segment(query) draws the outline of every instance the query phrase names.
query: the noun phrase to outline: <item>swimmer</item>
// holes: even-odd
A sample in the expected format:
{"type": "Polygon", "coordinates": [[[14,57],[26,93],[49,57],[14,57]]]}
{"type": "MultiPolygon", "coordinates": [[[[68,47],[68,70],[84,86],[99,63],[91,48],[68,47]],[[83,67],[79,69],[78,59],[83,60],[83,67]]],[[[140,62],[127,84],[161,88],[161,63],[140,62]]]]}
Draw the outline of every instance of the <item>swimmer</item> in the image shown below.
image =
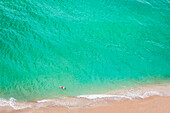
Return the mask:
{"type": "Polygon", "coordinates": [[[66,89],[66,87],[60,86],[58,86],[62,89],[66,89]]]}

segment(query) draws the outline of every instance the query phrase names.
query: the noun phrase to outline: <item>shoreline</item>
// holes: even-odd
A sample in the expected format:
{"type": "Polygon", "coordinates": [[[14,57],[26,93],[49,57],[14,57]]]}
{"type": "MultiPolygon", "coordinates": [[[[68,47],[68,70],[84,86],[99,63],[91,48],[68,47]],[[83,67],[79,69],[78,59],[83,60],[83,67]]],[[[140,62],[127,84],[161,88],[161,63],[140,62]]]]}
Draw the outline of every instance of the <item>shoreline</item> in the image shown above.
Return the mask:
{"type": "MultiPolygon", "coordinates": [[[[48,113],[52,113],[52,110],[54,113],[58,113],[58,111],[58,110],[62,110],[59,113],[68,113],[66,112],[73,113],[79,113],[81,110],[81,113],[86,113],[86,111],[91,110],[90,113],[100,113],[101,106],[104,109],[108,110],[108,112],[109,113],[110,109],[113,112],[116,108],[113,107],[115,106],[124,108],[128,110],[125,106],[132,104],[135,108],[136,109],[141,106],[139,106],[135,107],[136,106],[135,104],[139,102],[139,104],[142,103],[146,103],[146,104],[142,105],[148,109],[150,109],[146,106],[148,106],[148,102],[153,101],[153,106],[157,106],[158,109],[159,107],[158,105],[159,101],[163,101],[162,103],[168,104],[170,105],[167,100],[170,102],[170,85],[164,84],[159,84],[157,85],[149,85],[138,87],[130,88],[126,89],[107,92],[104,94],[85,95],[81,95],[76,97],[71,97],[56,99],[46,99],[35,101],[22,102],[16,101],[12,98],[9,100],[0,100],[0,112],[7,113],[26,113],[30,112],[35,113],[45,113],[44,110],[48,113]]],[[[129,113],[133,113],[132,111],[129,113]]],[[[162,112],[157,112],[160,113],[162,112]]]]}
{"type": "Polygon", "coordinates": [[[170,102],[170,96],[151,96],[153,97],[148,97],[144,99],[134,100],[135,101],[130,100],[126,100],[114,103],[104,104],[97,106],[89,106],[81,108],[74,108],[58,107],[54,106],[43,108],[37,109],[33,109],[29,108],[20,110],[12,110],[11,108],[7,107],[0,107],[0,112],[7,113],[115,113],[113,112],[118,113],[169,113],[170,111],[170,106],[169,108],[170,102]]]}

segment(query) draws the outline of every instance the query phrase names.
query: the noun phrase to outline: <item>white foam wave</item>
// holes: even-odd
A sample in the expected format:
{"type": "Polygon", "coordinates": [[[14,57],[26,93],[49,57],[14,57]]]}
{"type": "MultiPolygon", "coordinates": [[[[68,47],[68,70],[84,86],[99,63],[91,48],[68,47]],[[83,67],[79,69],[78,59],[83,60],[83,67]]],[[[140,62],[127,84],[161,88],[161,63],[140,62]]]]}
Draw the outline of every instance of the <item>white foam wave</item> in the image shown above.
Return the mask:
{"type": "Polygon", "coordinates": [[[164,94],[157,91],[148,91],[144,93],[142,93],[139,91],[135,92],[129,92],[122,94],[122,93],[118,95],[109,95],[105,94],[91,95],[81,95],[76,97],[81,98],[94,99],[109,98],[113,98],[115,100],[128,99],[133,100],[131,99],[143,98],[141,99],[146,98],[152,96],[157,96],[155,95],[162,96],[170,96],[169,93],[164,94]]]}
{"type": "Polygon", "coordinates": [[[49,102],[53,100],[47,99],[42,100],[36,101],[39,103],[49,102]]]}
{"type": "Polygon", "coordinates": [[[16,99],[12,97],[8,100],[0,98],[0,106],[10,106],[14,109],[17,110],[27,108],[32,106],[20,104],[16,104],[16,99]]]}
{"type": "Polygon", "coordinates": [[[121,95],[109,95],[99,94],[97,95],[81,95],[76,97],[80,98],[84,98],[91,99],[104,98],[112,98],[112,97],[116,99],[117,100],[119,100],[119,98],[122,99],[120,98],[132,99],[130,97],[121,95]]]}

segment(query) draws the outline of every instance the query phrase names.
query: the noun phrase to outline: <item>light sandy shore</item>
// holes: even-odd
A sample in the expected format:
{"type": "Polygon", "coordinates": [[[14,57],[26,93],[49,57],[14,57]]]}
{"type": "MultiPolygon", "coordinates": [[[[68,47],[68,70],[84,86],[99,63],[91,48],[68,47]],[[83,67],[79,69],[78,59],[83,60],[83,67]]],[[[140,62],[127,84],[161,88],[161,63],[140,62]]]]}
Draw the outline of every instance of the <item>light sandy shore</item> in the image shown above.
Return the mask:
{"type": "Polygon", "coordinates": [[[1,107],[0,109],[0,113],[170,113],[170,96],[154,96],[143,99],[135,100],[125,100],[123,101],[110,104],[105,104],[98,106],[93,106],[82,108],[71,108],[73,109],[62,107],[51,107],[36,109],[32,109],[14,110],[10,109],[12,108],[6,107],[1,107]]]}
{"type": "Polygon", "coordinates": [[[125,90],[110,92],[106,94],[114,94],[112,95],[119,94],[127,94],[127,96],[130,94],[132,98],[135,95],[131,95],[134,94],[138,96],[134,98],[136,99],[129,99],[127,98],[119,100],[113,100],[117,98],[110,97],[112,98],[109,98],[89,99],[83,97],[79,98],[75,98],[57,99],[53,99],[53,101],[47,102],[40,102],[40,103],[35,101],[33,102],[26,102],[24,105],[31,105],[31,108],[19,109],[20,110],[13,109],[11,106],[14,106],[16,107],[24,104],[23,103],[17,102],[15,104],[11,103],[10,104],[10,106],[5,106],[1,106],[0,109],[0,113],[170,113],[170,96],[163,96],[156,95],[158,94],[152,91],[157,91],[161,94],[168,95],[170,94],[170,85],[155,85],[153,86],[146,86],[129,89],[125,89],[125,90]],[[151,94],[157,94],[155,95],[149,95],[151,94]],[[143,96],[141,98],[140,94],[141,95],[143,96]]]}

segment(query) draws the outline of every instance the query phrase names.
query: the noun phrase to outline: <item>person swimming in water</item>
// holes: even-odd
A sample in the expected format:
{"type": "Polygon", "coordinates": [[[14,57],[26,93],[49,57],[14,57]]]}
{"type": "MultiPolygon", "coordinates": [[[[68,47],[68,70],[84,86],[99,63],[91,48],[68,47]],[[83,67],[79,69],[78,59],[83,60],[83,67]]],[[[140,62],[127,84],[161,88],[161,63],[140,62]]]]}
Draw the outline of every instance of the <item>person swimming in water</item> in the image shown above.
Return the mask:
{"type": "Polygon", "coordinates": [[[66,89],[66,87],[60,86],[58,86],[62,89],[66,89]]]}

